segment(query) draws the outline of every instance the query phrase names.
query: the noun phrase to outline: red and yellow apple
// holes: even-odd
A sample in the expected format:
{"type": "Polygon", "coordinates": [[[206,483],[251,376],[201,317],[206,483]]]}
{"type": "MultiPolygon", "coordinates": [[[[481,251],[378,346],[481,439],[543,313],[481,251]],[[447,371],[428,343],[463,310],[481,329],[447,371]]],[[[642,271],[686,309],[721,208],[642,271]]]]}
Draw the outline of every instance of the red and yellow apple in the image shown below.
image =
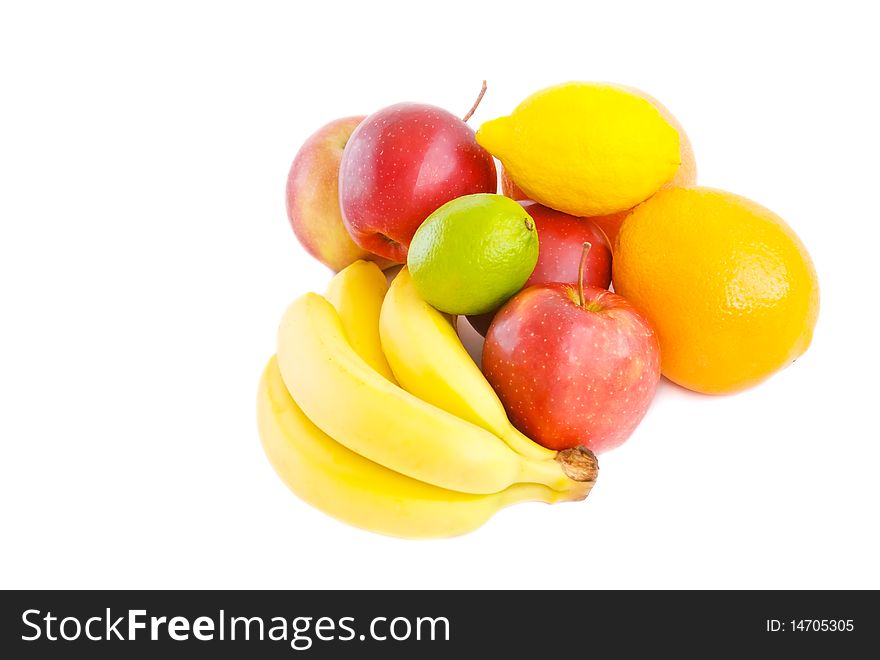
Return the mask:
{"type": "Polygon", "coordinates": [[[614,448],[626,440],[646,414],[660,377],[660,352],[657,336],[647,321],[625,298],[602,288],[559,283],[547,283],[528,287],[513,297],[498,311],[488,331],[482,353],[482,370],[501,400],[511,421],[518,429],[543,446],[554,449],[584,446],[598,453],[614,448]]]}
{"type": "Polygon", "coordinates": [[[353,262],[361,259],[377,261],[382,268],[387,267],[388,262],[357,245],[352,239],[343,223],[339,204],[338,181],[340,164],[344,148],[352,133],[365,117],[355,116],[335,120],[325,125],[308,138],[295,156],[288,175],[286,190],[286,207],[289,221],[297,238],[308,253],[335,271],[341,270],[353,262]]]}

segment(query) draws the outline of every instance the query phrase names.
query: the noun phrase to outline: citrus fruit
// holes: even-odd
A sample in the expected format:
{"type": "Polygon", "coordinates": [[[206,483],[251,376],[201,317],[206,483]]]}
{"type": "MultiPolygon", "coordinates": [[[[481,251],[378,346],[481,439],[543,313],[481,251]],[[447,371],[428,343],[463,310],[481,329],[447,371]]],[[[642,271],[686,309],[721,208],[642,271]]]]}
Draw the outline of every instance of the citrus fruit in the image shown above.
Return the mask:
{"type": "MultiPolygon", "coordinates": [[[[679,133],[680,147],[680,164],[671,180],[664,184],[661,188],[677,186],[691,186],[696,184],[697,174],[697,168],[693,149],[690,141],[680,122],[667,108],[656,99],[645,92],[635,88],[626,86],[617,86],[620,88],[642,97],[654,105],[661,115],[679,133]]],[[[631,212],[632,208],[612,214],[591,217],[590,219],[604,231],[609,240],[613,243],[624,218],[631,212]]],[[[529,198],[512,178],[507,170],[500,167],[501,185],[503,194],[517,200],[524,200],[529,198]]]]}
{"type": "MultiPolygon", "coordinates": [[[[697,167],[693,149],[689,138],[677,118],[662,104],[656,99],[643,91],[629,87],[622,87],[634,93],[641,96],[651,103],[679,134],[681,163],[672,179],[660,188],[695,185],[697,180],[697,167]]],[[[602,229],[613,244],[623,221],[632,209],[622,212],[590,218],[602,229]]]]}
{"type": "Polygon", "coordinates": [[[697,168],[693,148],[689,138],[677,118],[657,99],[643,91],[636,88],[625,86],[619,87],[643,98],[653,105],[664,119],[675,129],[679,136],[680,148],[680,164],[673,177],[665,186],[690,186],[695,185],[697,177],[697,168]]]}
{"type": "Polygon", "coordinates": [[[538,254],[538,238],[534,222],[521,205],[501,195],[480,193],[460,197],[444,204],[428,217],[415,233],[409,247],[407,265],[417,290],[424,300],[439,310],[452,314],[479,314],[495,310],[522,287],[536,265],[538,254]]]}
{"type": "Polygon", "coordinates": [[[539,91],[524,100],[510,115],[484,123],[476,133],[477,141],[501,161],[510,176],[528,197],[546,206],[577,216],[598,216],[624,211],[649,197],[676,174],[681,162],[680,139],[677,131],[646,98],[623,88],[608,84],[569,82],[539,91]]]}
{"type": "MultiPolygon", "coordinates": [[[[657,108],[661,115],[679,133],[680,147],[680,165],[672,179],[662,187],[683,186],[691,186],[696,184],[697,176],[697,167],[693,148],[689,138],[683,127],[676,117],[661,103],[655,98],[643,91],[632,87],[617,85],[622,89],[626,90],[644,98],[657,108]]],[[[516,183],[505,169],[500,169],[502,191],[504,195],[517,200],[524,200],[529,198],[516,183]]],[[[617,229],[613,232],[616,237],[617,229]]],[[[615,236],[609,236],[612,240],[615,236]]],[[[615,226],[619,227],[619,223],[615,226]]]]}
{"type": "Polygon", "coordinates": [[[817,276],[808,252],[791,228],[778,216],[756,203],[729,192],[699,187],[664,189],[639,206],[624,220],[614,248],[613,273],[614,288],[647,316],[659,336],[662,374],[682,386],[702,393],[727,393],[753,386],[796,359],[809,347],[818,313],[819,295],[817,276]]]}

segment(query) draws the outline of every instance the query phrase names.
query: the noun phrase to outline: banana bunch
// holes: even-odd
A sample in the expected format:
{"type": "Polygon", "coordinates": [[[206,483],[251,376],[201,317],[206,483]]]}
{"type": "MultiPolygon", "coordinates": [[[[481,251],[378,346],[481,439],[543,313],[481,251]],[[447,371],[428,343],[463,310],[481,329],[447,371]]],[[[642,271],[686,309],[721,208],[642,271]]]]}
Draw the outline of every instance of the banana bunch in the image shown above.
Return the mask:
{"type": "Polygon", "coordinates": [[[325,297],[310,292],[292,302],[280,323],[276,352],[263,372],[258,393],[258,427],[265,452],[284,483],[302,499],[330,515],[355,526],[398,537],[421,538],[454,536],[476,529],[501,508],[518,502],[535,501],[550,503],[585,499],[599,471],[594,454],[585,449],[548,451],[517,431],[509,422],[500,401],[458,339],[452,320],[421,300],[405,267],[388,286],[385,274],[372,262],[358,261],[334,276],[325,297]]]}

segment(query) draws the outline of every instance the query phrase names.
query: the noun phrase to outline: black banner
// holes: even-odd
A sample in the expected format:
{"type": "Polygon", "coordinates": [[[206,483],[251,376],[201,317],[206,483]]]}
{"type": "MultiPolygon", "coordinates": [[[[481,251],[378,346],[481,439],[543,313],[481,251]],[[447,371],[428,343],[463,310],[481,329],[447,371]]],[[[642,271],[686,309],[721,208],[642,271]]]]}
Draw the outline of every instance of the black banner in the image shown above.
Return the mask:
{"type": "Polygon", "coordinates": [[[873,647],[880,639],[880,609],[875,591],[8,591],[0,592],[0,650],[6,658],[43,658],[66,657],[119,658],[135,653],[165,658],[188,658],[232,650],[248,657],[333,658],[380,654],[384,657],[447,657],[453,653],[472,653],[482,648],[520,658],[537,654],[613,652],[616,656],[651,650],[697,658],[743,651],[848,653],[873,647]]]}

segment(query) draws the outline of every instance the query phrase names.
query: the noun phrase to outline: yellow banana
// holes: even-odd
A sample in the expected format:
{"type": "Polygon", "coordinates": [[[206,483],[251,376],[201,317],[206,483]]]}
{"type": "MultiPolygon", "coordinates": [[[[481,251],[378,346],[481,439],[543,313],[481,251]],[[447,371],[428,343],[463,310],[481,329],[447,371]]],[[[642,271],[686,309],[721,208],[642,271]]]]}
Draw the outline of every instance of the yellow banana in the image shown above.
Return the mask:
{"type": "Polygon", "coordinates": [[[339,316],[327,300],[314,293],[307,293],[293,302],[284,314],[278,333],[277,358],[281,374],[289,392],[306,415],[323,431],[357,453],[400,473],[440,487],[467,493],[495,493],[517,482],[542,483],[557,490],[583,490],[585,486],[566,475],[588,482],[595,478],[595,457],[584,449],[576,452],[573,470],[561,471],[554,461],[529,459],[516,454],[496,436],[416,397],[383,378],[358,355],[347,341],[339,316]]]}
{"type": "Polygon", "coordinates": [[[510,423],[500,400],[462,344],[455,330],[451,317],[435,309],[421,298],[407,269],[403,268],[392,282],[382,305],[379,327],[383,351],[398,383],[413,395],[485,429],[500,437],[511,449],[528,458],[553,460],[557,453],[536,443],[520,432],[510,423]]]}
{"type": "Polygon", "coordinates": [[[571,499],[580,499],[579,494],[558,492],[539,484],[516,484],[498,493],[483,495],[467,494],[443,489],[412,479],[369,460],[343,446],[324,433],[310,421],[289,395],[274,356],[263,371],[258,394],[258,422],[263,447],[273,467],[288,487],[303,500],[335,518],[364,529],[397,537],[422,538],[455,536],[476,529],[500,509],[514,503],[536,501],[551,503],[571,499]]]}
{"type": "Polygon", "coordinates": [[[353,349],[375,370],[390,381],[395,382],[395,378],[383,353],[377,327],[380,310],[388,287],[386,276],[374,262],[359,260],[344,268],[332,278],[325,296],[334,307],[339,315],[347,338],[353,349]]]}

